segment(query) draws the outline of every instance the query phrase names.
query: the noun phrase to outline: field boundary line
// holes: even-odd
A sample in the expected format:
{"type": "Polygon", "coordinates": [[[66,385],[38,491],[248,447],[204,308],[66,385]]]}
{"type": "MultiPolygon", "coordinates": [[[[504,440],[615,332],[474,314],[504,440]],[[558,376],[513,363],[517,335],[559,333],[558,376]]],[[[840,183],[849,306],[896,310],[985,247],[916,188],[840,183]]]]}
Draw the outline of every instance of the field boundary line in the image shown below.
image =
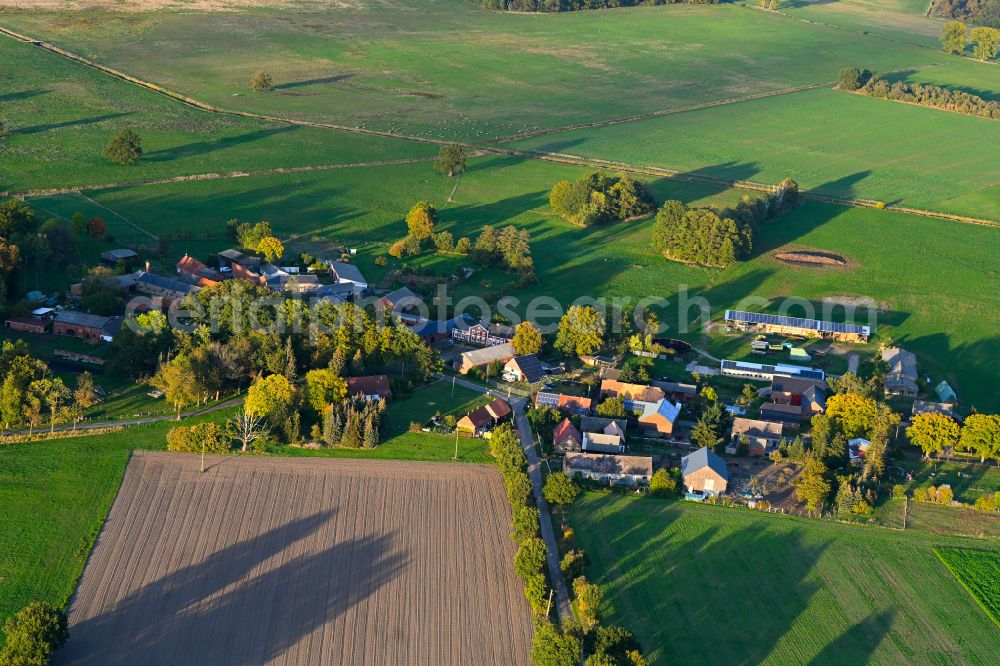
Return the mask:
{"type": "MultiPolygon", "coordinates": [[[[520,150],[512,148],[480,146],[468,143],[408,135],[378,130],[265,115],[216,107],[96,62],[47,42],[29,37],[0,25],[0,34],[31,45],[173,99],[194,108],[212,113],[242,117],[276,123],[335,130],[441,146],[455,144],[480,154],[503,155],[579,166],[613,169],[624,172],[663,177],[721,187],[763,192],[775,192],[778,186],[741,180],[734,181],[658,167],[642,167],[609,160],[534,150],[520,150]]],[[[978,225],[1000,228],[1000,221],[898,206],[887,205],[882,201],[836,197],[808,191],[800,191],[801,198],[852,207],[874,208],[978,225]]],[[[115,185],[105,185],[98,189],[111,188],[115,185]]]]}
{"type": "Polygon", "coordinates": [[[66,188],[52,188],[11,192],[0,192],[0,196],[24,198],[68,194],[79,194],[89,191],[98,191],[112,189],[176,183],[232,179],[259,176],[289,174],[343,169],[401,165],[433,161],[435,157],[399,158],[398,159],[327,165],[308,165],[296,167],[284,167],[247,171],[216,172],[152,179],[77,186],[66,188]]]}
{"type": "Polygon", "coordinates": [[[723,106],[796,93],[836,85],[833,81],[809,84],[738,97],[712,101],[694,105],[669,109],[665,109],[629,116],[598,121],[582,123],[554,128],[534,130],[517,134],[492,139],[488,142],[495,144],[527,139],[550,134],[624,124],[659,117],[696,111],[716,107],[723,106]]]}
{"type": "Polygon", "coordinates": [[[158,241],[159,237],[146,230],[119,213],[104,205],[97,202],[82,192],[77,192],[76,194],[96,206],[110,213],[138,231],[148,236],[154,241],[158,241]]]}

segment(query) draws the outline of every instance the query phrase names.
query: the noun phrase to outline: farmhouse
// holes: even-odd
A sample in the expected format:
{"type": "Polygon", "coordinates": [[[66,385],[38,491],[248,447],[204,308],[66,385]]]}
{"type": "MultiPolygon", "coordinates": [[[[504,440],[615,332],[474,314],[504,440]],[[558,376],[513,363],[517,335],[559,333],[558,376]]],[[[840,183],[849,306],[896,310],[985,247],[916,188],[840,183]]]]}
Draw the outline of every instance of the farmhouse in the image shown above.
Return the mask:
{"type": "Polygon", "coordinates": [[[525,382],[530,384],[534,384],[540,382],[545,378],[546,374],[542,366],[541,362],[535,354],[516,357],[507,362],[504,368],[504,377],[507,381],[518,382],[525,382]]]}
{"type": "Polygon", "coordinates": [[[498,398],[487,405],[473,410],[457,422],[457,429],[477,436],[497,425],[510,420],[513,412],[504,400],[498,398]]]}
{"type": "Polygon", "coordinates": [[[778,447],[783,435],[783,423],[741,418],[735,418],[733,424],[730,440],[733,450],[741,443],[746,444],[750,455],[759,456],[767,456],[778,447]]]}
{"type": "Polygon", "coordinates": [[[771,402],[761,405],[761,415],[762,419],[769,421],[779,422],[791,428],[798,428],[802,420],[807,417],[804,415],[802,406],[798,405],[778,403],[771,402]]]}
{"type": "Polygon", "coordinates": [[[535,404],[539,407],[551,407],[566,413],[582,415],[586,415],[590,413],[592,402],[590,398],[583,398],[581,397],[554,393],[540,392],[536,395],[535,404]]]}
{"type": "Polygon", "coordinates": [[[36,334],[44,334],[49,332],[52,327],[52,321],[55,310],[51,308],[45,307],[36,309],[32,312],[30,317],[11,317],[6,320],[5,326],[11,330],[36,334]]]}
{"type": "Polygon", "coordinates": [[[680,403],[673,403],[665,398],[655,402],[636,403],[637,405],[641,404],[643,409],[638,419],[640,428],[647,431],[651,431],[664,436],[672,434],[681,409],[680,403]]]}
{"type": "Polygon", "coordinates": [[[624,399],[625,408],[630,411],[642,411],[645,407],[636,403],[645,403],[649,402],[656,403],[664,399],[665,395],[663,390],[654,386],[626,383],[611,379],[604,379],[601,384],[600,393],[601,397],[620,397],[624,399]]]}
{"type": "Polygon", "coordinates": [[[451,331],[453,330],[459,320],[457,317],[446,321],[432,320],[425,318],[415,318],[404,316],[399,319],[427,345],[445,341],[449,339],[451,331]]]}
{"type": "Polygon", "coordinates": [[[825,372],[819,369],[783,364],[772,365],[730,360],[723,360],[720,365],[721,375],[752,379],[762,381],[771,381],[776,377],[793,377],[818,380],[825,380],[825,372]]]}
{"type": "Polygon", "coordinates": [[[794,405],[801,407],[801,418],[806,419],[825,412],[827,385],[825,381],[818,380],[776,376],[772,380],[770,395],[772,403],[783,405],[794,405]]]}
{"type": "Polygon", "coordinates": [[[332,261],[328,263],[330,275],[334,280],[338,284],[350,285],[355,292],[363,292],[368,288],[368,284],[361,272],[356,265],[344,262],[332,261]]]}
{"type": "Polygon", "coordinates": [[[76,337],[87,341],[93,344],[100,344],[105,333],[105,327],[112,318],[69,310],[63,310],[56,313],[53,321],[52,330],[53,334],[63,336],[76,337]]]}
{"type": "Polygon", "coordinates": [[[401,312],[409,308],[413,308],[418,306],[424,302],[422,298],[407,287],[402,287],[383,296],[379,301],[379,306],[389,311],[396,312],[401,312]]]}
{"type": "Polygon", "coordinates": [[[624,438],[628,422],[624,419],[616,419],[592,416],[583,416],[581,419],[581,431],[586,432],[613,434],[618,434],[624,438]]]}
{"type": "Polygon", "coordinates": [[[580,451],[582,446],[582,437],[580,432],[573,424],[569,418],[564,418],[553,430],[553,445],[556,450],[565,453],[569,452],[580,451]]]}
{"type": "Polygon", "coordinates": [[[185,254],[176,266],[177,273],[181,276],[182,279],[200,287],[206,287],[221,282],[223,278],[221,273],[207,266],[189,255],[185,254]]]}
{"type": "Polygon", "coordinates": [[[885,349],[881,353],[881,358],[889,366],[884,381],[886,395],[909,397],[916,397],[919,392],[916,356],[912,353],[897,347],[885,349]]]}
{"type": "Polygon", "coordinates": [[[681,471],[685,485],[689,491],[700,492],[710,495],[716,495],[725,493],[728,485],[729,476],[725,461],[705,446],[698,450],[683,457],[681,461],[681,471]]]}
{"type": "Polygon", "coordinates": [[[166,303],[183,300],[188,294],[200,292],[200,287],[173,279],[147,272],[141,272],[136,281],[136,290],[152,297],[161,299],[166,303]]]}
{"type": "Polygon", "coordinates": [[[643,484],[648,484],[653,472],[653,457],[596,454],[571,452],[566,454],[563,469],[565,474],[571,478],[581,478],[594,480],[603,483],[619,483],[632,486],[643,484]]]}
{"type": "Polygon", "coordinates": [[[516,355],[513,345],[509,343],[464,352],[456,363],[456,369],[462,374],[467,374],[472,368],[488,365],[494,362],[506,363],[516,355]]]}
{"type": "Polygon", "coordinates": [[[353,377],[346,378],[347,388],[347,394],[349,397],[360,396],[367,400],[376,401],[382,399],[388,400],[392,398],[392,393],[387,375],[376,375],[353,377]]]}
{"type": "Polygon", "coordinates": [[[454,328],[451,335],[456,341],[479,346],[490,346],[501,345],[509,342],[513,339],[514,331],[513,327],[501,324],[484,321],[477,321],[470,319],[465,319],[454,328]]]}
{"type": "Polygon", "coordinates": [[[582,436],[582,451],[593,453],[616,454],[625,453],[625,448],[623,437],[616,434],[611,434],[584,432],[582,436]]]}
{"type": "Polygon", "coordinates": [[[871,327],[852,324],[846,324],[810,319],[731,310],[725,310],[725,321],[727,326],[740,331],[830,339],[843,342],[867,343],[871,334],[871,327]]]}

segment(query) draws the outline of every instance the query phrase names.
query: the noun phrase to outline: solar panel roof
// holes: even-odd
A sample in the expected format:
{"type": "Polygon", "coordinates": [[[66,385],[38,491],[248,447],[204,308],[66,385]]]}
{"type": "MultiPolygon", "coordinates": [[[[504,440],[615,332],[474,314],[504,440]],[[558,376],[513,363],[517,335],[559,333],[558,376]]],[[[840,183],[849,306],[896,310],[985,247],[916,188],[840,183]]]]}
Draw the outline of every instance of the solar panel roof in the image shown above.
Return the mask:
{"type": "Polygon", "coordinates": [[[727,310],[725,316],[727,321],[805,329],[833,333],[851,333],[863,335],[870,335],[870,327],[853,324],[841,323],[794,317],[741,311],[727,310]]]}

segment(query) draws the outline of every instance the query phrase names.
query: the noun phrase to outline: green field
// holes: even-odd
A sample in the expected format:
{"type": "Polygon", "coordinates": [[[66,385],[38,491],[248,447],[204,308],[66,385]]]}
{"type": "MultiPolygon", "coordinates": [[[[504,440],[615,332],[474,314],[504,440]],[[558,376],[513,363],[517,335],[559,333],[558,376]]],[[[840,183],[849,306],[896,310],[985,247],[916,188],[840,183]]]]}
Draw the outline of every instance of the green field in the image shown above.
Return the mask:
{"type": "Polygon", "coordinates": [[[358,0],[325,8],[316,3],[302,3],[296,10],[263,8],[224,13],[186,12],[126,13],[93,11],[50,13],[25,11],[0,18],[18,29],[205,100],[231,108],[323,120],[429,136],[460,137],[473,140],[719,100],[793,86],[835,80],[839,63],[856,62],[880,69],[900,69],[942,59],[928,49],[730,5],[645,7],[612,12],[577,12],[558,15],[508,15],[479,10],[465,0],[358,0]],[[259,69],[269,69],[279,86],[275,95],[246,95],[249,78],[259,69]]]}
{"type": "Polygon", "coordinates": [[[433,155],[432,147],[415,143],[284,124],[272,124],[200,111],[4,36],[0,40],[0,61],[6,64],[0,76],[0,107],[7,132],[0,141],[0,191],[20,191],[104,183],[129,182],[197,174],[390,160],[433,155]],[[134,129],[143,140],[144,158],[134,166],[113,165],[99,154],[116,131],[124,126],[134,129]]]}
{"type": "Polygon", "coordinates": [[[578,542],[589,556],[588,577],[605,587],[605,600],[601,610],[606,622],[631,628],[656,664],[733,663],[890,664],[995,663],[1000,656],[995,624],[942,565],[933,549],[938,546],[995,549],[990,543],[861,527],[726,508],[588,492],[571,507],[570,518],[578,542]]]}
{"type": "Polygon", "coordinates": [[[1000,179],[1000,166],[984,146],[1000,142],[1000,122],[824,89],[594,129],[572,131],[515,142],[515,147],[610,159],[636,165],[663,167],[725,179],[777,183],[790,176],[804,188],[839,197],[878,199],[888,203],[995,219],[1000,200],[990,196],[980,203],[964,197],[996,185],[1000,179]]]}
{"type": "MultiPolygon", "coordinates": [[[[662,320],[675,328],[682,286],[691,297],[706,297],[716,315],[751,295],[773,303],[790,295],[816,302],[831,296],[868,296],[885,308],[878,318],[879,340],[897,341],[920,355],[921,371],[938,380],[946,376],[964,400],[982,410],[1000,408],[993,381],[1000,373],[995,322],[1000,315],[1000,292],[995,258],[1000,250],[1000,235],[993,229],[881,211],[807,203],[762,229],[752,259],[725,270],[704,269],[667,262],[648,248],[651,220],[585,229],[558,220],[548,208],[547,187],[554,182],[584,173],[582,169],[508,158],[483,157],[470,162],[470,171],[457,182],[438,177],[424,164],[113,189],[90,193],[91,198],[156,234],[183,227],[216,235],[214,240],[180,240],[173,243],[174,254],[214,252],[229,246],[222,234],[225,219],[268,219],[282,237],[315,237],[359,246],[358,263],[371,283],[377,282],[392,265],[382,269],[373,263],[389,242],[403,235],[405,212],[416,199],[426,198],[440,207],[441,227],[459,236],[477,234],[484,224],[513,224],[530,231],[539,285],[516,291],[500,270],[477,274],[457,287],[456,297],[509,294],[526,301],[547,294],[566,304],[581,296],[662,297],[671,301],[662,320]],[[849,271],[782,266],[770,253],[790,245],[836,252],[853,261],[849,271]]],[[[674,197],[698,205],[728,205],[737,202],[742,193],[661,179],[650,184],[657,202],[674,197]]],[[[685,336],[706,345],[716,356],[746,353],[742,338],[685,336]]],[[[76,195],[33,199],[32,204],[67,217],[82,203],[76,195]]],[[[441,273],[450,272],[462,258],[424,256],[410,261],[415,264],[441,263],[441,273]]],[[[115,232],[127,233],[124,223],[115,232]]]]}
{"type": "MultiPolygon", "coordinates": [[[[435,433],[407,432],[410,422],[424,423],[438,412],[443,416],[451,414],[459,419],[470,411],[488,403],[490,399],[475,391],[458,386],[453,387],[449,381],[438,381],[416,391],[406,399],[390,401],[388,413],[388,426],[382,443],[372,450],[341,448],[308,449],[286,446],[279,447],[276,452],[282,455],[299,456],[432,461],[447,462],[454,460],[456,438],[435,433]]],[[[473,463],[488,463],[492,461],[486,440],[460,437],[458,441],[458,462],[473,463]]]]}
{"type": "Polygon", "coordinates": [[[969,549],[941,548],[935,551],[948,568],[1000,627],[1000,558],[995,552],[969,549]]]}

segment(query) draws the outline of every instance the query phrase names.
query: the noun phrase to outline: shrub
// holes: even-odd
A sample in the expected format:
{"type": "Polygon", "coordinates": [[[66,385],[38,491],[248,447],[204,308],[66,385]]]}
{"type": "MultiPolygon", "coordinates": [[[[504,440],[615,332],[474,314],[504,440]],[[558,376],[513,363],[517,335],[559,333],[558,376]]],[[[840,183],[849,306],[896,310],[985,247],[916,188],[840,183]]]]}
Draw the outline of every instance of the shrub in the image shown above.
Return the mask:
{"type": "Polygon", "coordinates": [[[126,128],[118,131],[102,151],[102,156],[111,161],[121,165],[130,165],[135,163],[141,158],[143,151],[140,138],[133,130],[126,128]]]}
{"type": "Polygon", "coordinates": [[[53,652],[64,644],[68,637],[67,619],[64,611],[42,601],[34,601],[7,620],[4,626],[6,641],[0,652],[0,664],[7,666],[43,666],[47,665],[53,652]]]}
{"type": "Polygon", "coordinates": [[[379,255],[374,261],[375,265],[380,266],[386,266],[388,263],[388,261],[385,256],[384,256],[379,255]]]}
{"type": "Polygon", "coordinates": [[[664,468],[659,468],[653,475],[650,480],[650,494],[657,497],[672,497],[677,495],[678,489],[677,481],[669,475],[668,471],[664,468]]]}
{"type": "Polygon", "coordinates": [[[231,440],[219,424],[211,422],[207,422],[188,426],[177,426],[167,432],[167,447],[169,451],[200,453],[228,453],[231,449],[231,440]]]}

